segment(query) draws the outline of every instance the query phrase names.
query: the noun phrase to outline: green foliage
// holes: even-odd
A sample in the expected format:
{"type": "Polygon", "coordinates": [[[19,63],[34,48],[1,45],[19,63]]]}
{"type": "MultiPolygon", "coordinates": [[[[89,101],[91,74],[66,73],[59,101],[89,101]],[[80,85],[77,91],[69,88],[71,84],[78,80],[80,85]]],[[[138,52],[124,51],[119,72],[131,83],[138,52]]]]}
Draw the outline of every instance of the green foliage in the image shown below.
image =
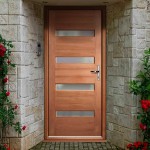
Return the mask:
{"type": "Polygon", "coordinates": [[[11,54],[11,50],[13,47],[13,45],[11,41],[6,41],[5,38],[4,40],[0,34],[0,44],[1,48],[0,49],[0,85],[1,89],[0,96],[0,120],[3,129],[9,126],[15,127],[13,128],[19,133],[21,133],[21,126],[19,122],[15,122],[16,109],[15,108],[9,98],[9,92],[6,85],[7,81],[5,83],[4,80],[7,76],[8,72],[8,69],[11,67],[15,67],[15,65],[10,62],[9,58],[11,54]],[[5,50],[3,54],[2,51],[4,50],[5,50]]]}
{"type": "Polygon", "coordinates": [[[150,49],[144,51],[144,56],[142,60],[143,70],[140,71],[137,76],[136,75],[137,80],[134,80],[130,82],[130,90],[133,94],[138,95],[142,96],[141,97],[141,99],[150,99],[150,49]]]}

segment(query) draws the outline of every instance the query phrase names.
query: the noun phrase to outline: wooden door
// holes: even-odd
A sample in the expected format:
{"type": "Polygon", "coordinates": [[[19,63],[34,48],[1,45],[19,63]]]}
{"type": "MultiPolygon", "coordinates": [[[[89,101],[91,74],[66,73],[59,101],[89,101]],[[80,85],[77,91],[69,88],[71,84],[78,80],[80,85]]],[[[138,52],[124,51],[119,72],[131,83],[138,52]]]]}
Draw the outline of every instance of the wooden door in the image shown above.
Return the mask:
{"type": "Polygon", "coordinates": [[[46,92],[46,96],[45,109],[46,109],[45,116],[46,124],[45,129],[46,139],[57,140],[77,140],[84,141],[95,140],[100,141],[105,140],[105,71],[105,49],[103,49],[103,43],[102,18],[102,14],[101,10],[48,10],[46,17],[47,21],[46,32],[46,38],[45,45],[47,49],[45,53],[46,61],[46,75],[45,88],[46,92]]]}

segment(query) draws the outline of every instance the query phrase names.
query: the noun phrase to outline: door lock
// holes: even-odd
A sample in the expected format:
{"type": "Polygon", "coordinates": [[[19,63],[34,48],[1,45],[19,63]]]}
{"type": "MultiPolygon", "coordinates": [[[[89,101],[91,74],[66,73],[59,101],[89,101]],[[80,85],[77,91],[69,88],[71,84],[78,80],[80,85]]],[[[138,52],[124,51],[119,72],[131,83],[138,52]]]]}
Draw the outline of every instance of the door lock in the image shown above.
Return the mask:
{"type": "Polygon", "coordinates": [[[93,70],[89,72],[96,74],[97,74],[97,80],[100,80],[100,66],[98,64],[97,69],[98,70],[93,70]]]}

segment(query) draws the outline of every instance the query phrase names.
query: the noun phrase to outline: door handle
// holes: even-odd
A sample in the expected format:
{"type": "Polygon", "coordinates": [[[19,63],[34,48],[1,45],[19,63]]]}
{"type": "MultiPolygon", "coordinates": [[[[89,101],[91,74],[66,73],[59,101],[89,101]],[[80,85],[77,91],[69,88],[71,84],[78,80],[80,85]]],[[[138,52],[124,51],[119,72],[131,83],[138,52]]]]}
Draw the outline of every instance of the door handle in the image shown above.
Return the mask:
{"type": "Polygon", "coordinates": [[[97,74],[97,80],[100,80],[100,66],[98,64],[97,69],[98,70],[93,70],[89,72],[96,74],[97,74]]]}
{"type": "Polygon", "coordinates": [[[99,73],[99,71],[97,70],[95,71],[89,71],[92,73],[99,73]]]}

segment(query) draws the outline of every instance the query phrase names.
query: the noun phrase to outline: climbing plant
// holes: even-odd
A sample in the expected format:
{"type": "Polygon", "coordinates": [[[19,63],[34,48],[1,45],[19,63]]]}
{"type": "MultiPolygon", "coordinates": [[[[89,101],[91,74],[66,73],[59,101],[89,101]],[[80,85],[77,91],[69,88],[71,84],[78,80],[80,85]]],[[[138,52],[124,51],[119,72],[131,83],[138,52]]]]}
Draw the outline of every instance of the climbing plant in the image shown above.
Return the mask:
{"type": "MultiPolygon", "coordinates": [[[[16,122],[15,120],[15,116],[17,113],[18,105],[13,105],[9,97],[11,93],[10,94],[9,88],[9,84],[8,71],[10,67],[14,68],[15,66],[15,64],[11,63],[10,59],[9,59],[11,54],[11,50],[13,47],[13,45],[11,41],[6,41],[5,38],[4,40],[0,34],[0,129],[2,132],[3,134],[4,129],[5,129],[10,126],[14,128],[16,132],[18,132],[20,135],[22,130],[25,130],[26,126],[21,126],[20,122],[16,122]]],[[[10,150],[9,146],[6,144],[2,143],[3,135],[1,135],[1,137],[0,150],[10,150]]]]}
{"type": "Polygon", "coordinates": [[[140,142],[139,141],[132,144],[128,144],[127,147],[130,150],[150,150],[150,49],[144,51],[144,55],[142,61],[141,59],[143,68],[142,69],[138,74],[136,77],[136,80],[132,80],[130,83],[130,90],[134,95],[138,95],[141,96],[140,105],[142,109],[142,110],[138,115],[137,119],[141,120],[139,126],[142,131],[143,136],[143,140],[144,141],[140,142]]]}

